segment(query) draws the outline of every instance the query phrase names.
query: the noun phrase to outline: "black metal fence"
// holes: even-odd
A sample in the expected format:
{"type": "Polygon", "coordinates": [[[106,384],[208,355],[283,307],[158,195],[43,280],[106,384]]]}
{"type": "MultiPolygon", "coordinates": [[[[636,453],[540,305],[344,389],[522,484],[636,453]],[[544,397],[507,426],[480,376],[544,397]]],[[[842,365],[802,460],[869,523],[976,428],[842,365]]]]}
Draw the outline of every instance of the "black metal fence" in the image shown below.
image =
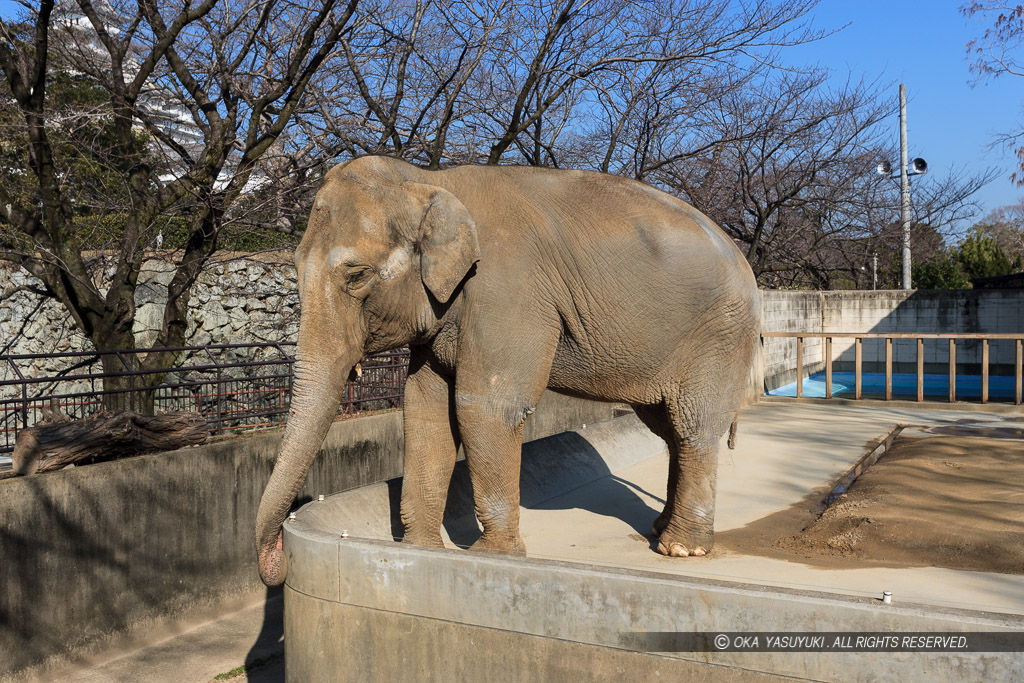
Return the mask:
{"type": "MultiPolygon", "coordinates": [[[[269,344],[243,344],[52,354],[28,354],[0,356],[0,454],[12,452],[18,432],[37,423],[54,410],[76,419],[87,417],[113,403],[130,409],[151,408],[156,411],[181,410],[204,414],[214,434],[278,427],[286,422],[294,376],[294,342],[269,344]],[[176,367],[150,371],[136,370],[128,357],[155,351],[173,351],[182,361],[176,367]],[[116,357],[124,371],[103,372],[103,357],[116,357]]],[[[373,355],[362,362],[362,378],[349,384],[338,412],[346,414],[400,407],[408,365],[408,350],[373,355]]]]}

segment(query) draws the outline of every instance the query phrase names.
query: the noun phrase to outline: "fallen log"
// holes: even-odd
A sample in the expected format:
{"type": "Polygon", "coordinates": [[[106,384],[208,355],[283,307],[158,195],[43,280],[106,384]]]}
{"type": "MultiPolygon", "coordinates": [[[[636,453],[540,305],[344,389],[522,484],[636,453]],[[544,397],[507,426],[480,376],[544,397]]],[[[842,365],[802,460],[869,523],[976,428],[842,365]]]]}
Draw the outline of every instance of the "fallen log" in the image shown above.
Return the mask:
{"type": "Polygon", "coordinates": [[[84,464],[176,449],[206,442],[210,430],[204,417],[196,413],[174,411],[152,416],[131,412],[122,412],[111,415],[101,413],[91,418],[64,422],[52,421],[19,432],[12,455],[12,464],[16,474],[25,475],[60,469],[71,464],[84,464]]]}

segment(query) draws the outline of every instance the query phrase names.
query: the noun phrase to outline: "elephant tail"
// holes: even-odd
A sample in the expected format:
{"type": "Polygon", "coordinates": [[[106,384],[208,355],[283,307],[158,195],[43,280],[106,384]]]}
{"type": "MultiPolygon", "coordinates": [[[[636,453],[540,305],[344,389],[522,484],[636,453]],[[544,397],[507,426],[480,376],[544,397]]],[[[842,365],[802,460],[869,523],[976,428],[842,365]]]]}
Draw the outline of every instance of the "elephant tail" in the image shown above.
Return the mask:
{"type": "Polygon", "coordinates": [[[737,411],[731,423],[729,430],[728,442],[727,445],[730,450],[735,450],[737,433],[739,412],[737,411]]]}

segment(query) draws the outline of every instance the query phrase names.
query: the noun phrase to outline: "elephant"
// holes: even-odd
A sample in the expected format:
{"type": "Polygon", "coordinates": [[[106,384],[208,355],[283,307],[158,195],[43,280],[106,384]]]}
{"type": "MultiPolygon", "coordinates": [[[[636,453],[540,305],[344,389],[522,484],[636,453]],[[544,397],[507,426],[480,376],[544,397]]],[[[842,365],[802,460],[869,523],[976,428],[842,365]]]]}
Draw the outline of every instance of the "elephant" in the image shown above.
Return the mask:
{"type": "Polygon", "coordinates": [[[641,421],[667,443],[670,459],[665,508],[653,523],[658,553],[680,557],[705,555],[713,547],[718,443],[747,397],[746,388],[760,333],[760,298],[754,274],[742,253],[723,230],[689,204],[641,182],[596,172],[517,166],[461,166],[431,171],[391,157],[365,156],[332,168],[325,176],[295,255],[301,309],[293,399],[278,459],[259,506],[256,534],[259,573],[268,586],[283,583],[287,569],[282,547],[281,526],[335,415],[351,372],[365,355],[408,345],[411,359],[404,397],[405,464],[400,506],[405,542],[439,547],[446,496],[460,444],[464,449],[482,534],[471,549],[517,554],[526,553],[519,531],[519,475],[523,426],[546,388],[573,397],[630,404],[641,421]]]}

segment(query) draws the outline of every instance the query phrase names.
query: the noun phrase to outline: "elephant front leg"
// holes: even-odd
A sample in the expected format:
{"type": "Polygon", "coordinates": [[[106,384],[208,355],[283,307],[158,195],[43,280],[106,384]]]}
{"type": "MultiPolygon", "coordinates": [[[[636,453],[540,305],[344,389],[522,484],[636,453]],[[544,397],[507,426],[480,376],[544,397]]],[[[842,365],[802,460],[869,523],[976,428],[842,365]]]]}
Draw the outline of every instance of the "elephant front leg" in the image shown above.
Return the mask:
{"type": "Polygon", "coordinates": [[[472,549],[522,554],[527,551],[519,532],[520,510],[520,473],[524,419],[534,411],[547,384],[557,336],[557,328],[542,328],[546,336],[529,339],[522,333],[517,340],[508,334],[500,343],[492,343],[493,350],[480,363],[471,357],[460,365],[456,389],[456,412],[473,488],[476,514],[484,532],[472,549]]]}
{"type": "Polygon", "coordinates": [[[560,331],[559,319],[555,311],[535,306],[528,296],[518,300],[510,297],[506,287],[479,293],[473,309],[478,315],[468,316],[460,334],[455,399],[457,421],[473,488],[475,512],[484,531],[472,549],[523,554],[527,550],[520,535],[520,471],[524,419],[534,411],[548,382],[560,331]]]}
{"type": "Polygon", "coordinates": [[[405,459],[401,504],[401,518],[405,530],[404,541],[421,545],[442,546],[441,528],[448,490],[458,450],[458,435],[452,401],[453,380],[440,374],[425,351],[414,349],[410,361],[410,373],[406,384],[404,403],[405,459]]]}
{"type": "Polygon", "coordinates": [[[461,394],[457,400],[457,413],[473,489],[476,515],[483,528],[483,534],[472,547],[473,550],[525,554],[526,548],[519,531],[520,511],[520,474],[523,422],[528,409],[524,400],[508,399],[505,410],[498,406],[507,401],[461,394]]]}

